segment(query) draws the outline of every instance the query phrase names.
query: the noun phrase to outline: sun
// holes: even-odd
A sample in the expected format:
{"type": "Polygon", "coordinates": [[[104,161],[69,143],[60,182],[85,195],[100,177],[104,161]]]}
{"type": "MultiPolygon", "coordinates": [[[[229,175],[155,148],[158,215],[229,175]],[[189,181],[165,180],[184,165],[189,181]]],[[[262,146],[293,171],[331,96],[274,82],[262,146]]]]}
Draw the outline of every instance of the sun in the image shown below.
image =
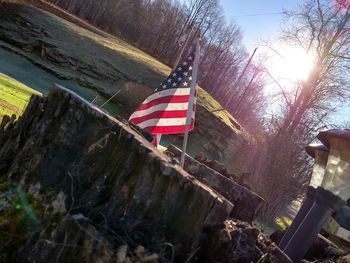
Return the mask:
{"type": "Polygon", "coordinates": [[[295,47],[279,46],[275,51],[275,53],[268,64],[268,69],[271,74],[277,79],[286,80],[290,82],[294,82],[307,79],[314,65],[314,54],[308,53],[303,49],[299,47],[295,47]]]}

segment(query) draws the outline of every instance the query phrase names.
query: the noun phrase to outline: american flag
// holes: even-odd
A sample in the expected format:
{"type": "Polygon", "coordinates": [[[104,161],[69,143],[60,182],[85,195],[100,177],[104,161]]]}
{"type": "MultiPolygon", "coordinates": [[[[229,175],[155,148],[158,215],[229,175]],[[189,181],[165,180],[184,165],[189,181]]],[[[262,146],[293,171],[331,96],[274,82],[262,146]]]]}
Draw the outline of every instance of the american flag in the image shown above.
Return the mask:
{"type": "MultiPolygon", "coordinates": [[[[170,134],[185,133],[186,121],[190,98],[190,89],[192,78],[192,71],[194,59],[194,52],[191,52],[187,58],[163,81],[160,85],[136,110],[130,117],[129,121],[152,134],[170,134]]],[[[192,99],[194,100],[191,118],[191,122],[188,128],[189,131],[193,129],[195,113],[195,97],[192,99]]]]}

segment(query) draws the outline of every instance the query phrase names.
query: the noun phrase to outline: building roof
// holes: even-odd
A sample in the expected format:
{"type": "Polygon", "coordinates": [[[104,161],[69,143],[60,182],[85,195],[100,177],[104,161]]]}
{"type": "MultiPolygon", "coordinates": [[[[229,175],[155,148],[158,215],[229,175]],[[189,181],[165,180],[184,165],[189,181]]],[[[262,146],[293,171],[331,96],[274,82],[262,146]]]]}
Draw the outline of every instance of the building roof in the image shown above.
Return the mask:
{"type": "Polygon", "coordinates": [[[305,148],[307,154],[313,158],[315,158],[315,153],[317,150],[320,151],[329,152],[329,149],[324,145],[320,143],[314,143],[307,145],[305,148]]]}
{"type": "Polygon", "coordinates": [[[328,149],[330,146],[330,138],[339,138],[344,139],[350,141],[350,129],[333,129],[329,130],[321,131],[317,136],[317,137],[328,149]]]}

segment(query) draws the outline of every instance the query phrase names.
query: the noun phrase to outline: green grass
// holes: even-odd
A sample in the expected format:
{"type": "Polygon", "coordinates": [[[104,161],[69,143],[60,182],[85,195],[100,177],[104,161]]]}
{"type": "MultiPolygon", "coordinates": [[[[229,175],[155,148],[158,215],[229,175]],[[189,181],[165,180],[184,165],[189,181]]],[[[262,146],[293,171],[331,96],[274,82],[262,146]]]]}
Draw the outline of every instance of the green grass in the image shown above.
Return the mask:
{"type": "Polygon", "coordinates": [[[269,223],[259,218],[254,221],[254,225],[261,231],[267,235],[270,235],[278,229],[282,230],[286,230],[291,224],[292,223],[292,219],[290,217],[286,216],[280,216],[276,217],[273,223],[269,223]]]}
{"type": "Polygon", "coordinates": [[[21,115],[28,102],[30,97],[33,94],[40,95],[42,94],[38,92],[11,78],[8,76],[0,73],[0,120],[5,115],[10,115],[14,114],[17,116],[21,115]]]}
{"type": "Polygon", "coordinates": [[[280,217],[276,217],[275,222],[280,229],[284,230],[291,225],[292,221],[292,219],[290,217],[286,216],[282,216],[280,217]]]}

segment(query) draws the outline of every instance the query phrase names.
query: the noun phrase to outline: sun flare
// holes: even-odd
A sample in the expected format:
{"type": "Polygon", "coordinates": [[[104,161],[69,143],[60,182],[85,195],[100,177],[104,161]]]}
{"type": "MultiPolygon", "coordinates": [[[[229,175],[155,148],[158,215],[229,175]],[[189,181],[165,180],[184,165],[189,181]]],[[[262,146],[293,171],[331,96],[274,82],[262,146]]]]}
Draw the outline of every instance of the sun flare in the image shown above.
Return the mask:
{"type": "Polygon", "coordinates": [[[279,55],[274,55],[270,63],[270,71],[272,75],[279,79],[285,79],[294,82],[300,80],[306,80],[309,74],[313,67],[314,63],[314,56],[305,52],[302,48],[290,47],[280,47],[277,51],[279,55]]]}

